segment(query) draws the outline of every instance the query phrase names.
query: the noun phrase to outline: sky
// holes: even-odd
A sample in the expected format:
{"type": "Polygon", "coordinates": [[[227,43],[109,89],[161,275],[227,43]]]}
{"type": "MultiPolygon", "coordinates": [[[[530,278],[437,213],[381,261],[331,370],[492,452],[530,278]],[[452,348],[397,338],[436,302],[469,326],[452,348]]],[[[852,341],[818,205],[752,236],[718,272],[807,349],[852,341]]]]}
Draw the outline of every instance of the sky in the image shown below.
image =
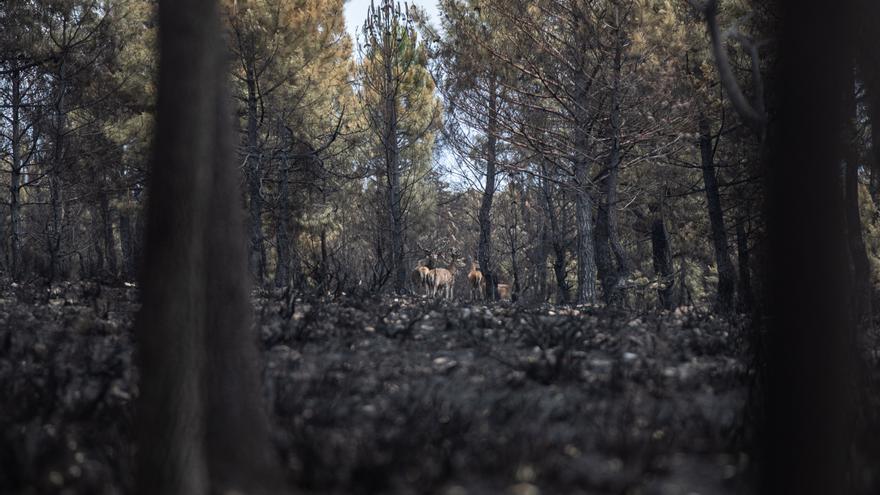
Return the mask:
{"type": "MultiPolygon", "coordinates": [[[[354,42],[356,33],[362,25],[366,17],[368,8],[370,4],[370,0],[349,0],[345,2],[344,13],[346,20],[346,27],[354,42]]],[[[413,4],[425,9],[431,22],[436,25],[436,20],[438,16],[437,0],[408,0],[409,4],[413,4]]],[[[381,0],[373,0],[378,5],[383,1],[381,0]]]]}
{"type": "MultiPolygon", "coordinates": [[[[347,30],[352,38],[355,53],[357,53],[356,34],[363,24],[370,4],[370,0],[346,0],[344,7],[344,12],[347,30]]],[[[464,184],[463,179],[455,174],[448,173],[452,170],[452,156],[447,150],[439,149],[434,152],[435,167],[439,166],[447,182],[454,184],[464,184]]],[[[425,10],[430,24],[438,25],[438,0],[406,0],[411,4],[416,5],[425,10]]],[[[373,0],[377,6],[384,0],[373,0]]]]}

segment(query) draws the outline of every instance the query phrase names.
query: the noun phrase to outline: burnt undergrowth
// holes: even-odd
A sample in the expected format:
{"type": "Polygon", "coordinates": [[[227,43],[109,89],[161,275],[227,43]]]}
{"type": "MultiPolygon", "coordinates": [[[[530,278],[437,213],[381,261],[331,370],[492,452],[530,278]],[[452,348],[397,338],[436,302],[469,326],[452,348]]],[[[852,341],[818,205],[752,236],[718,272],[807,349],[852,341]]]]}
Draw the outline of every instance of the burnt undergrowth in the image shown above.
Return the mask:
{"type": "MultiPolygon", "coordinates": [[[[264,395],[275,421],[273,437],[292,486],[311,493],[399,494],[566,493],[748,493],[749,457],[741,439],[750,372],[741,348],[745,322],[734,323],[692,308],[635,315],[598,309],[469,304],[404,297],[344,297],[331,301],[303,300],[269,292],[255,298],[256,331],[262,348],[264,395]]],[[[0,493],[126,493],[131,491],[132,447],[129,442],[136,386],[131,325],[137,305],[135,289],[75,284],[55,286],[48,294],[13,286],[0,295],[0,493]]]]}

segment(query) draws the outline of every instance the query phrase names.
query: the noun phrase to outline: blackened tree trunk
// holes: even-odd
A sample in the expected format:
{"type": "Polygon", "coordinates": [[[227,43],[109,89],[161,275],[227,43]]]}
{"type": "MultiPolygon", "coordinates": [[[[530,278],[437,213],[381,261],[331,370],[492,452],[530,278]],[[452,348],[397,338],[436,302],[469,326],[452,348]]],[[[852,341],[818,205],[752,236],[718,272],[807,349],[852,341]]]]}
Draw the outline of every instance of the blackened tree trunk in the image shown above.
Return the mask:
{"type": "Polygon", "coordinates": [[[718,284],[716,304],[718,311],[727,312],[733,310],[736,280],[735,271],[730,256],[722,206],[714,161],[711,130],[708,119],[702,112],[699,117],[699,143],[702,173],[708,208],[711,234],[718,275],[718,284]]]}
{"type": "Polygon", "coordinates": [[[548,261],[549,253],[547,248],[550,243],[550,236],[546,224],[541,227],[540,234],[540,238],[534,252],[533,279],[532,287],[535,287],[535,300],[542,303],[547,301],[549,296],[548,273],[547,265],[548,261]]]}
{"type": "Polygon", "coordinates": [[[620,282],[631,269],[631,263],[620,242],[617,225],[617,217],[615,210],[618,200],[618,187],[621,156],[620,138],[621,128],[621,83],[622,59],[625,40],[618,7],[615,7],[615,15],[616,32],[612,72],[610,121],[611,128],[610,149],[608,160],[608,170],[604,185],[604,194],[598,208],[596,224],[596,260],[597,274],[603,290],[603,298],[606,305],[619,305],[624,301],[620,282]]]}
{"type": "Polygon", "coordinates": [[[99,194],[99,204],[101,215],[101,231],[102,247],[105,254],[106,268],[108,275],[112,278],[118,277],[118,259],[116,253],[116,244],[113,232],[113,212],[110,205],[109,196],[106,187],[103,187],[99,194]]]}
{"type": "Polygon", "coordinates": [[[126,212],[121,212],[119,218],[119,231],[122,257],[123,273],[125,280],[130,280],[136,276],[135,247],[135,235],[130,214],[126,212]]]}
{"type": "Polygon", "coordinates": [[[595,303],[595,293],[596,265],[594,249],[592,209],[593,211],[593,199],[590,191],[589,170],[590,166],[586,153],[587,142],[589,138],[585,129],[577,128],[575,144],[578,154],[574,166],[574,186],[576,233],[577,287],[576,303],[581,304],[595,303]]]}
{"type": "Polygon", "coordinates": [[[250,245],[249,260],[250,271],[260,285],[265,278],[266,256],[264,238],[262,227],[263,200],[261,192],[262,176],[262,159],[258,133],[258,112],[256,70],[251,62],[246,65],[247,107],[247,133],[246,137],[247,161],[246,175],[249,204],[250,245]]]}
{"type": "Polygon", "coordinates": [[[557,291],[556,304],[567,304],[569,300],[569,289],[566,277],[567,273],[566,268],[566,252],[564,238],[564,233],[560,224],[553,200],[552,182],[548,176],[549,168],[542,163],[541,168],[542,173],[541,180],[541,189],[546,215],[550,228],[550,242],[554,257],[553,267],[556,283],[557,291]]]}
{"type": "Polygon", "coordinates": [[[738,311],[745,313],[749,312],[754,306],[754,296],[751,281],[751,249],[749,245],[748,233],[746,229],[750,219],[748,205],[746,204],[740,207],[745,209],[745,213],[740,213],[736,220],[736,234],[737,250],[738,272],[738,297],[737,301],[738,311]]]}
{"type": "MultiPolygon", "coordinates": [[[[870,193],[875,206],[880,208],[880,94],[874,94],[879,91],[875,90],[869,84],[867,99],[868,103],[867,105],[869,117],[871,124],[871,152],[872,160],[870,164],[870,193]]],[[[880,73],[876,76],[868,76],[871,77],[880,77],[880,73]]]]}
{"type": "Polygon", "coordinates": [[[62,190],[62,174],[65,168],[66,114],[66,94],[67,90],[66,69],[66,62],[63,55],[58,63],[55,86],[54,117],[54,127],[52,161],[48,171],[49,191],[49,223],[47,231],[47,249],[49,257],[49,282],[56,280],[60,275],[61,268],[60,263],[64,217],[62,190]]]}
{"type": "Polygon", "coordinates": [[[290,264],[290,243],[288,229],[288,223],[290,219],[291,207],[290,209],[289,160],[285,158],[282,164],[279,188],[279,197],[280,203],[279,207],[275,209],[276,213],[275,219],[277,254],[275,278],[274,279],[275,286],[279,288],[290,284],[289,268],[290,264]]]}
{"type": "Polygon", "coordinates": [[[491,301],[497,299],[496,288],[497,283],[491,258],[492,244],[492,235],[491,212],[496,184],[497,150],[497,121],[498,117],[497,104],[497,86],[494,78],[489,85],[487,125],[486,162],[485,185],[481,200],[481,204],[478,216],[479,230],[479,235],[477,255],[479,265],[485,280],[485,298],[491,301]]]}
{"type": "MultiPolygon", "coordinates": [[[[591,162],[590,121],[591,96],[590,89],[593,75],[588,74],[590,66],[588,54],[594,41],[591,33],[584,23],[575,21],[573,36],[573,71],[572,76],[574,99],[572,113],[572,187],[574,193],[576,232],[577,290],[575,299],[577,304],[591,304],[596,302],[596,269],[592,191],[590,177],[591,162]]],[[[572,13],[575,17],[590,14],[585,10],[581,9],[587,5],[578,3],[572,13]]]]}
{"type": "MultiPolygon", "coordinates": [[[[582,69],[576,72],[575,84],[578,92],[577,103],[578,107],[575,111],[573,179],[573,185],[575,205],[576,235],[577,285],[576,304],[590,304],[596,301],[596,266],[593,224],[593,200],[590,188],[590,171],[588,117],[586,108],[589,108],[588,80],[582,69]]],[[[584,49],[586,49],[586,40],[581,40],[584,49]]]]}
{"type": "Polygon", "coordinates": [[[859,202],[859,160],[856,140],[858,136],[855,128],[857,115],[854,80],[851,80],[850,88],[846,97],[846,107],[848,114],[845,118],[845,124],[843,148],[844,152],[843,156],[846,163],[844,193],[845,207],[847,240],[852,268],[851,272],[853,277],[854,287],[854,316],[858,323],[864,323],[871,315],[872,290],[870,278],[871,270],[866,248],[862,235],[862,226],[859,202]]]}
{"type": "Polygon", "coordinates": [[[658,297],[661,307],[665,309],[672,309],[674,305],[675,279],[668,234],[662,204],[655,205],[653,218],[651,222],[651,232],[653,267],[659,283],[658,289],[658,297]]]}
{"type": "Polygon", "coordinates": [[[23,133],[20,111],[23,103],[21,92],[21,71],[14,68],[10,73],[11,95],[11,133],[10,137],[11,153],[11,171],[9,187],[10,201],[9,265],[12,278],[17,281],[19,276],[21,260],[21,205],[22,171],[23,167],[21,154],[23,133]]]}
{"type": "Polygon", "coordinates": [[[518,222],[519,210],[518,203],[523,202],[523,191],[518,181],[514,179],[510,183],[511,194],[514,203],[511,209],[512,223],[508,225],[509,257],[510,255],[512,281],[511,302],[517,302],[522,292],[519,263],[517,257],[519,248],[518,233],[519,227],[518,222]]]}
{"type": "Polygon", "coordinates": [[[847,259],[846,218],[841,177],[843,123],[846,111],[845,96],[851,89],[852,59],[847,42],[855,21],[846,15],[853,1],[833,3],[815,0],[780,1],[781,26],[776,80],[777,116],[768,133],[768,233],[770,252],[768,268],[772,298],[769,305],[768,378],[764,395],[767,405],[762,492],[813,495],[855,492],[851,484],[856,474],[849,468],[855,417],[852,392],[859,382],[856,372],[859,355],[853,348],[854,329],[851,306],[853,296],[847,259]]]}
{"type": "Polygon", "coordinates": [[[852,267],[853,280],[855,284],[855,306],[853,310],[858,321],[862,321],[871,316],[871,266],[868,260],[868,252],[865,248],[865,242],[862,238],[862,222],[859,210],[859,163],[852,149],[848,149],[846,153],[846,196],[846,223],[847,239],[852,267]]]}
{"type": "Polygon", "coordinates": [[[137,422],[137,491],[144,494],[279,493],[279,476],[260,395],[256,336],[251,334],[246,240],[240,202],[229,200],[239,195],[233,155],[230,114],[227,110],[226,76],[217,3],[212,0],[161,0],[160,5],[160,62],[155,150],[150,185],[145,263],[142,273],[142,308],[135,321],[141,377],[137,422]]]}
{"type": "MultiPolygon", "coordinates": [[[[391,267],[394,291],[399,294],[403,294],[406,289],[406,268],[404,264],[404,225],[399,154],[397,105],[397,87],[394,76],[392,64],[395,59],[389,52],[383,58],[385,65],[385,127],[383,139],[388,197],[387,201],[389,218],[391,253],[391,267]]],[[[387,51],[392,50],[392,44],[387,42],[383,48],[387,51]]]]}

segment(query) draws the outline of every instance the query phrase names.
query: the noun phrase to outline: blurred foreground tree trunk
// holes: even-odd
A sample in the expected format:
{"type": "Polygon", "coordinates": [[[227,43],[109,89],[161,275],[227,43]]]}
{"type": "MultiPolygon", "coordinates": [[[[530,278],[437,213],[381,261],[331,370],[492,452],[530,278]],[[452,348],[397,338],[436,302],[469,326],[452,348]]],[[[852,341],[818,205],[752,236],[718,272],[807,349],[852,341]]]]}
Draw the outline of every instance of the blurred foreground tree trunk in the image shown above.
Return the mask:
{"type": "Polygon", "coordinates": [[[137,424],[137,489],[142,494],[279,493],[279,474],[261,401],[255,336],[251,335],[247,259],[243,216],[238,198],[238,182],[233,157],[231,123],[225,86],[226,75],[216,0],[163,0],[160,4],[160,66],[155,151],[151,178],[144,265],[141,277],[143,305],[136,322],[141,377],[137,424]]]}
{"type": "Polygon", "coordinates": [[[854,409],[853,389],[860,383],[856,376],[858,354],[854,351],[853,285],[850,277],[841,166],[844,157],[841,140],[845,126],[847,93],[851,91],[852,52],[848,34],[853,20],[849,15],[854,2],[780,0],[778,71],[775,75],[778,115],[770,125],[768,136],[768,232],[770,244],[768,275],[772,292],[765,397],[767,409],[762,492],[810,494],[851,493],[854,479],[848,468],[853,437],[854,409]]]}

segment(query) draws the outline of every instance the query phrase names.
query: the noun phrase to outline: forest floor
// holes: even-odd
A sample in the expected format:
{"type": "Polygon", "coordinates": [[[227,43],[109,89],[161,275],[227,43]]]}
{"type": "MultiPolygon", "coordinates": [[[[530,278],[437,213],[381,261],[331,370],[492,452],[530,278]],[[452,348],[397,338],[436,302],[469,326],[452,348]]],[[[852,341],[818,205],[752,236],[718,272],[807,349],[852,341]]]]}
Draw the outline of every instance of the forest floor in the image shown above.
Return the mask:
{"type": "MultiPolygon", "coordinates": [[[[637,315],[603,310],[454,303],[409,297],[354,298],[321,302],[288,301],[268,295],[256,298],[256,318],[263,354],[265,394],[275,419],[274,437],[292,486],[314,494],[658,494],[720,494],[749,492],[749,456],[739,451],[751,377],[744,355],[745,322],[731,323],[691,308],[637,315]]],[[[135,290],[84,284],[59,285],[48,291],[13,287],[0,295],[0,493],[114,494],[131,492],[132,447],[129,443],[136,375],[132,362],[131,324],[137,307],[135,290]]]]}

